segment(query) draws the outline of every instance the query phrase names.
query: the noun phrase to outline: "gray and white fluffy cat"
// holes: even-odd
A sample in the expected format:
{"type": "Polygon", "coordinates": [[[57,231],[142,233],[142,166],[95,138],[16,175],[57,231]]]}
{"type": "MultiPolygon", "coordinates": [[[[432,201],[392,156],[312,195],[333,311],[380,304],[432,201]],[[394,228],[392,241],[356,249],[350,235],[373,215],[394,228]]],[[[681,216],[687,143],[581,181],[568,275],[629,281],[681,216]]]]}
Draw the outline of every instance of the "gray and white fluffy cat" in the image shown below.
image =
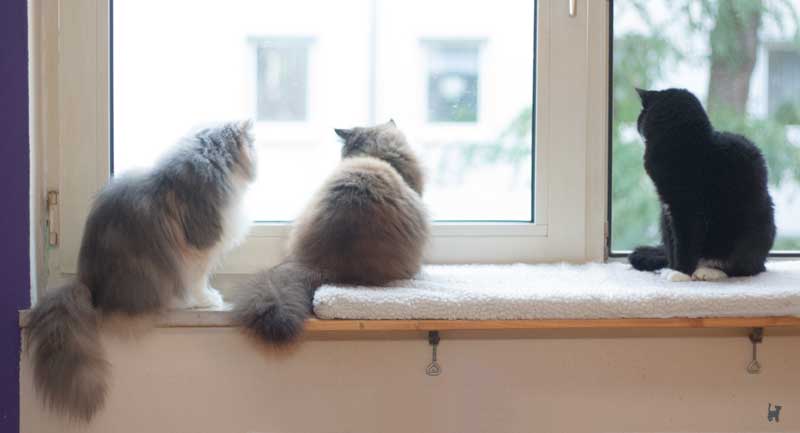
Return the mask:
{"type": "Polygon", "coordinates": [[[185,138],[149,172],[117,176],[96,198],[85,225],[79,256],[77,277],[73,282],[44,296],[31,311],[27,328],[27,347],[32,357],[35,387],[46,405],[73,418],[88,421],[103,406],[107,388],[108,365],[99,339],[98,328],[104,317],[113,313],[128,315],[149,315],[173,308],[221,307],[224,303],[219,293],[209,285],[209,274],[224,252],[236,244],[246,233],[249,223],[242,210],[243,194],[256,175],[256,155],[250,130],[252,124],[248,121],[201,130],[185,138]]]}
{"type": "Polygon", "coordinates": [[[289,254],[281,264],[260,273],[241,291],[234,308],[236,320],[247,329],[269,342],[280,345],[293,341],[302,331],[305,319],[311,315],[314,291],[324,283],[383,285],[394,280],[410,278],[419,271],[424,247],[429,235],[429,218],[421,197],[423,189],[423,172],[403,133],[391,121],[378,126],[334,130],[344,142],[341,162],[294,224],[289,241],[289,254]]]}

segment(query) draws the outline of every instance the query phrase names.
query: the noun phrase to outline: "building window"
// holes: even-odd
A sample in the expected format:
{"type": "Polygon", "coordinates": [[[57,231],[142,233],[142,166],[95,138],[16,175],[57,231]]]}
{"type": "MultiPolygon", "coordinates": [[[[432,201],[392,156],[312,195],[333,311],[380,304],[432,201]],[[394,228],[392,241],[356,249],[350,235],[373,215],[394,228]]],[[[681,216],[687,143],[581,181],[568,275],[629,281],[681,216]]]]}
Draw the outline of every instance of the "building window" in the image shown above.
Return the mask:
{"type": "Polygon", "coordinates": [[[437,41],[427,43],[428,58],[427,101],[428,120],[432,122],[478,122],[479,46],[477,42],[461,41],[437,41]]]}
{"type": "Polygon", "coordinates": [[[800,51],[787,49],[774,49],[769,51],[768,80],[768,105],[769,113],[788,123],[795,124],[800,123],[800,86],[800,51]]]}
{"type": "Polygon", "coordinates": [[[279,39],[261,39],[256,42],[256,52],[257,120],[262,121],[303,121],[307,119],[308,65],[309,39],[281,38],[279,39]]]}

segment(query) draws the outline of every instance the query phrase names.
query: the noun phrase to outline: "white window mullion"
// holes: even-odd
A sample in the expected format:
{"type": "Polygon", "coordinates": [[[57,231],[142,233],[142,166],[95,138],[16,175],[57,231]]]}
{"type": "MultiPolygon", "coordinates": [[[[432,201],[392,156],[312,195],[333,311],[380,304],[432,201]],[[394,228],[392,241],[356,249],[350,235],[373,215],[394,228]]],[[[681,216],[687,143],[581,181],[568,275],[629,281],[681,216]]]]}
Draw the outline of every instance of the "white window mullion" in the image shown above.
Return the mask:
{"type": "Polygon", "coordinates": [[[609,229],[608,212],[608,201],[609,117],[609,51],[611,7],[609,1],[587,1],[586,7],[589,18],[587,33],[587,89],[586,102],[588,109],[585,143],[586,147],[586,167],[585,176],[587,192],[586,199],[586,260],[603,261],[607,259],[608,234],[609,229]]]}

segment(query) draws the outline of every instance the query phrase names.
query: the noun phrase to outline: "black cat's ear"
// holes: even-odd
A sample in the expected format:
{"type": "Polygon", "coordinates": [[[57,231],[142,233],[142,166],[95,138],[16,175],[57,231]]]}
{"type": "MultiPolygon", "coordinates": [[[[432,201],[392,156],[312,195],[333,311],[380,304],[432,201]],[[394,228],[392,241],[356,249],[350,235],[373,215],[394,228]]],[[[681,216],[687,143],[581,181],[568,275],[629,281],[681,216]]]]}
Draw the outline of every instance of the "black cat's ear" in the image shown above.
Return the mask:
{"type": "Polygon", "coordinates": [[[340,129],[336,128],[334,130],[337,135],[345,141],[353,135],[353,130],[351,129],[340,129]]]}
{"type": "Polygon", "coordinates": [[[639,88],[635,88],[636,91],[640,98],[643,107],[647,106],[651,98],[651,95],[653,92],[639,88]]]}

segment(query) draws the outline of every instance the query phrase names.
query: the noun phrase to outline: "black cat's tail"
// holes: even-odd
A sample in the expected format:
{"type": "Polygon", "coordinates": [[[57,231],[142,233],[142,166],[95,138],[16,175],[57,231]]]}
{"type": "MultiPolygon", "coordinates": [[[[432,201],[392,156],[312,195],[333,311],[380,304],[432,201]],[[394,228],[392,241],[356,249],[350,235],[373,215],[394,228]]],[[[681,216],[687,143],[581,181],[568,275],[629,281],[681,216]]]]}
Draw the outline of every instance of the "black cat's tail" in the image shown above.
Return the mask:
{"type": "Polygon", "coordinates": [[[628,259],[633,268],[642,271],[653,271],[668,267],[668,261],[665,250],[663,246],[651,247],[653,246],[642,246],[637,248],[629,255],[628,259]]]}
{"type": "Polygon", "coordinates": [[[241,291],[234,304],[234,318],[242,326],[267,342],[278,346],[292,343],[303,331],[305,320],[311,315],[314,292],[323,282],[322,273],[301,263],[289,260],[257,274],[241,291]]]}
{"type": "Polygon", "coordinates": [[[109,365],[105,358],[98,331],[99,314],[93,307],[89,288],[76,281],[43,297],[31,311],[25,331],[26,337],[26,349],[31,356],[35,388],[46,405],[58,412],[79,420],[88,422],[103,406],[107,390],[107,380],[109,365]]]}

